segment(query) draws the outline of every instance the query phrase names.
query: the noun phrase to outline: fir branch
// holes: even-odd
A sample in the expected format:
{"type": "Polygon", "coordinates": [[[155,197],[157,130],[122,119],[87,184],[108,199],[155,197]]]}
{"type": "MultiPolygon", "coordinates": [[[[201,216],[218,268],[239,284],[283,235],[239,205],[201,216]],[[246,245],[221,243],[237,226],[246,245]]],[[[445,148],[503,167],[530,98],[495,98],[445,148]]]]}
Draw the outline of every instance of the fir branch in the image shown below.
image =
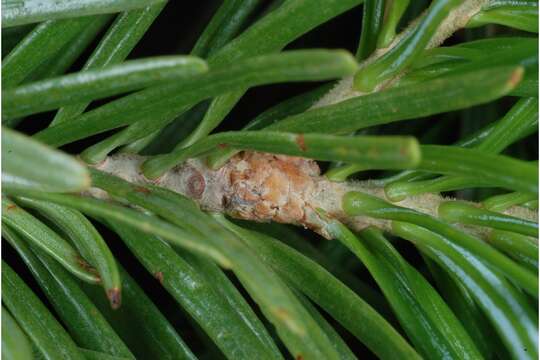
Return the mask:
{"type": "MultiPolygon", "coordinates": [[[[241,152],[217,170],[212,170],[200,159],[190,159],[154,180],[146,178],[140,169],[146,157],[130,154],[119,154],[111,156],[99,164],[95,168],[133,183],[144,185],[151,184],[171,190],[184,195],[196,201],[203,210],[224,213],[240,219],[264,222],[273,221],[302,226],[313,230],[326,238],[332,238],[324,229],[324,222],[320,217],[317,210],[322,209],[329,215],[348,225],[353,231],[359,231],[371,225],[386,231],[391,231],[390,221],[363,216],[347,216],[342,207],[342,199],[345,194],[352,191],[359,191],[389,201],[384,192],[384,187],[374,181],[365,181],[333,182],[320,175],[319,167],[315,161],[298,157],[252,152],[241,152]]],[[[451,199],[435,194],[427,193],[421,195],[411,196],[394,204],[436,217],[439,205],[451,199]]],[[[512,206],[502,213],[528,221],[537,221],[538,216],[537,212],[520,206],[512,206]]],[[[479,227],[462,227],[466,232],[486,239],[489,231],[479,227]]],[[[109,197],[103,191],[93,188],[89,192],[92,196],[103,198],[109,197]]]]}

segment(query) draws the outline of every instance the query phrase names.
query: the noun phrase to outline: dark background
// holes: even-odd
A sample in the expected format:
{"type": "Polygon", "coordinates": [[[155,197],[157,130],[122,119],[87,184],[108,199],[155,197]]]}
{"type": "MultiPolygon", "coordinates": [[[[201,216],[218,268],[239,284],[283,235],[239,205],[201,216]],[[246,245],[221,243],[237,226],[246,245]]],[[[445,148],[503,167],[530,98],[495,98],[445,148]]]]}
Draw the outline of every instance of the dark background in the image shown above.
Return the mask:
{"type": "MultiPolygon", "coordinates": [[[[187,54],[221,2],[214,1],[171,1],[170,2],[128,58],[137,58],[160,55],[187,54]]],[[[210,343],[174,300],[131,254],[114,233],[98,223],[94,222],[107,241],[118,260],[136,280],[175,327],[194,353],[202,358],[220,358],[219,350],[207,347],[210,343]]],[[[498,102],[496,107],[477,107],[463,111],[379,127],[376,132],[388,134],[412,134],[428,142],[450,144],[472,129],[476,129],[497,118],[513,104],[513,99],[507,98],[498,102]]],[[[250,89],[216,131],[239,129],[256,115],[285,99],[313,88],[321,83],[297,83],[263,86],[250,89]]],[[[362,10],[360,6],[324,24],[293,42],[286,48],[340,48],[355,52],[360,34],[362,10]]],[[[10,246],[3,242],[3,257],[32,287],[44,302],[48,303],[27,269],[10,246]]],[[[30,117],[19,125],[19,130],[32,134],[47,126],[54,113],[48,113],[30,117]]],[[[519,154],[522,158],[537,159],[537,140],[535,135],[508,150],[514,154],[519,154]]],[[[329,319],[359,357],[365,359],[374,358],[373,354],[333,320],[329,319]]],[[[422,270],[423,264],[417,252],[405,242],[397,242],[396,246],[407,259],[422,270]]],[[[108,133],[67,145],[62,149],[77,154],[90,144],[104,138],[108,133]]],[[[326,250],[339,251],[340,244],[329,244],[309,232],[297,230],[313,243],[326,250]]],[[[481,29],[473,31],[459,31],[447,44],[459,42],[481,36],[488,30],[481,29]]],[[[363,267],[357,264],[352,270],[357,274],[377,288],[363,267]]],[[[92,46],[69,71],[78,71],[92,50],[92,46]]],[[[477,197],[484,197],[489,193],[484,191],[462,194],[477,197]]],[[[377,176],[379,173],[369,173],[361,176],[377,176]]],[[[236,282],[233,274],[227,274],[236,282]]],[[[95,102],[94,107],[104,102],[95,102]]],[[[94,45],[100,40],[98,35],[94,45]]],[[[265,9],[261,7],[259,14],[265,9]]]]}

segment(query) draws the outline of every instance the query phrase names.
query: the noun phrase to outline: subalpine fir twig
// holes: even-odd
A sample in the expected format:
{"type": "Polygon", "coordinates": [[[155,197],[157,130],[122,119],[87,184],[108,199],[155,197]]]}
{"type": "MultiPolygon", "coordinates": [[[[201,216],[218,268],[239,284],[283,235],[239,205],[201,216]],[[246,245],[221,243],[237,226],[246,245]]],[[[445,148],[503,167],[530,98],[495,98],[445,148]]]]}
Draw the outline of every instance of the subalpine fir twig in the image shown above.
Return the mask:
{"type": "MultiPolygon", "coordinates": [[[[110,157],[95,167],[134,183],[158,185],[183,194],[197,201],[204,210],[226,213],[242,219],[258,221],[274,221],[299,225],[312,229],[327,238],[331,238],[323,229],[323,224],[316,210],[320,208],[346,224],[353,230],[360,230],[370,225],[386,230],[390,230],[389,221],[365,217],[350,217],[345,214],[341,205],[342,196],[350,191],[360,191],[386,199],[383,188],[373,182],[332,182],[321,176],[316,162],[306,159],[280,155],[275,155],[250,152],[244,152],[232,158],[218,170],[210,170],[200,159],[191,159],[169,171],[156,180],[146,179],[139,169],[146,158],[135,155],[121,154],[110,157]]],[[[472,17],[488,4],[490,0],[467,0],[451,11],[425,48],[432,48],[440,45],[457,30],[464,27],[472,17]]],[[[409,197],[395,204],[434,216],[440,203],[449,199],[430,193],[409,197]]],[[[313,107],[321,107],[366,94],[355,90],[352,85],[353,77],[348,77],[341,80],[338,85],[321,98],[313,107]]],[[[398,44],[423,19],[420,17],[410,24],[408,28],[398,35],[387,48],[377,50],[374,54],[361,64],[362,67],[369,65],[398,44]]],[[[513,207],[506,210],[506,214],[523,219],[537,221],[537,213],[522,207],[513,207]]],[[[467,227],[465,231],[485,238],[486,229],[467,227]]],[[[403,74],[397,74],[395,77],[378,85],[373,91],[377,91],[389,85],[403,74]]],[[[99,195],[99,191],[92,191],[93,195],[99,195]]]]}
{"type": "MultiPolygon", "coordinates": [[[[324,229],[324,224],[316,209],[322,209],[329,215],[348,225],[353,231],[359,231],[369,226],[374,226],[387,231],[391,230],[389,221],[362,216],[347,216],[342,207],[342,197],[350,191],[358,191],[379,197],[388,201],[381,186],[369,181],[359,182],[333,182],[320,175],[319,167],[315,161],[298,157],[252,152],[241,152],[232,158],[218,170],[211,170],[201,159],[191,159],[167,172],[156,180],[147,179],[139,170],[146,157],[128,154],[120,154],[109,157],[94,168],[138,184],[153,184],[182,194],[196,201],[203,210],[225,213],[237,218],[261,222],[270,221],[297,225],[309,228],[327,238],[332,238],[324,229]]],[[[437,210],[440,204],[450,199],[429,193],[410,197],[394,204],[437,217],[437,210]]],[[[515,206],[508,209],[503,213],[516,217],[537,222],[537,212],[523,207],[515,206]]],[[[488,233],[484,229],[477,227],[462,228],[475,236],[485,237],[488,233]]],[[[108,197],[105,193],[97,189],[91,189],[91,196],[108,197]]]]}

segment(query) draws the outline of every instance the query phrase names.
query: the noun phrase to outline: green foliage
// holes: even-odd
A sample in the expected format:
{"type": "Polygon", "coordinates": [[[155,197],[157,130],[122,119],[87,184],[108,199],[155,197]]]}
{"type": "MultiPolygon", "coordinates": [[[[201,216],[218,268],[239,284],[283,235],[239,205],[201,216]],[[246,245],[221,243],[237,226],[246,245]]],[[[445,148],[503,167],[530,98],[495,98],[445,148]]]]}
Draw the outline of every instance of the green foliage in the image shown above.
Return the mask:
{"type": "Polygon", "coordinates": [[[507,350],[516,358],[523,356],[534,358],[538,356],[536,312],[530,304],[529,300],[510,283],[506,281],[492,268],[487,266],[474,255],[461,247],[452,247],[448,239],[419,226],[395,221],[393,225],[393,231],[398,235],[407,240],[412,241],[428,256],[449,273],[452,278],[464,285],[484,312],[503,341],[507,350]]]}
{"type": "MultiPolygon", "coordinates": [[[[410,223],[421,226],[439,234],[455,244],[464,248],[480,258],[485,262],[495,267],[523,289],[533,296],[538,297],[538,276],[526,270],[498,252],[484,242],[443,221],[445,218],[439,214],[442,220],[420,212],[388,203],[374,196],[358,192],[348,192],[343,198],[343,208],[348,215],[367,215],[376,218],[410,223]]],[[[437,211],[440,213],[442,207],[444,211],[444,203],[438,207],[437,211]]]]}
{"type": "MultiPolygon", "coordinates": [[[[538,133],[538,1],[528,0],[437,0],[433,1],[383,0],[223,0],[203,29],[177,28],[160,45],[169,43],[181,33],[195,44],[188,55],[170,54],[132,59],[130,54],[174,3],[161,0],[2,0],[2,189],[2,233],[5,249],[2,266],[2,356],[8,359],[207,359],[351,359],[374,355],[383,359],[507,358],[534,359],[538,358],[538,156],[533,139],[538,133]],[[280,225],[233,222],[223,214],[203,212],[193,200],[151,182],[192,157],[203,158],[210,169],[217,169],[240,151],[257,151],[316,159],[327,171],[316,194],[327,196],[333,212],[315,205],[320,232],[336,239],[330,242],[280,225]],[[305,41],[293,42],[329,20],[339,23],[350,10],[358,17],[354,28],[341,27],[341,34],[361,28],[356,56],[342,49],[297,49],[305,41]],[[286,98],[275,90],[277,101],[251,119],[230,115],[250,102],[254,87],[293,82],[308,84],[308,91],[286,98]],[[119,148],[122,153],[151,154],[137,171],[149,184],[135,184],[97,170],[91,168],[119,148]],[[354,234],[348,227],[354,220],[364,222],[366,229],[354,234]],[[372,181],[353,184],[333,184],[355,176],[372,181]],[[439,193],[457,190],[452,198],[440,199],[439,193]],[[442,41],[463,27],[449,43],[442,41]]],[[[340,38],[329,31],[320,44],[340,38]]]]}
{"type": "Polygon", "coordinates": [[[442,203],[438,209],[438,213],[441,219],[448,222],[453,223],[459,222],[459,223],[490,227],[494,229],[498,229],[535,237],[538,237],[538,224],[533,222],[483,209],[479,209],[470,204],[456,201],[442,203]]]}
{"type": "Polygon", "coordinates": [[[68,359],[85,359],[70,336],[58,322],[41,301],[15,272],[9,265],[4,262],[2,264],[2,301],[32,342],[32,343],[45,358],[68,359]]]}
{"type": "Polygon", "coordinates": [[[6,237],[11,245],[15,248],[30,270],[59,316],[78,345],[88,349],[107,353],[118,356],[134,359],[132,354],[105,319],[97,310],[95,306],[77,284],[75,279],[68,274],[58,263],[37,248],[32,249],[19,237],[7,228],[6,237]]]}
{"type": "MultiPolygon", "coordinates": [[[[115,20],[87,60],[82,70],[87,70],[99,68],[118,63],[124,60],[139,41],[166,4],[165,1],[157,4],[140,9],[131,10],[120,13],[115,20]]],[[[80,115],[90,103],[80,103],[75,105],[66,106],[59,109],[49,126],[62,122],[80,115]]]]}
{"type": "Polygon", "coordinates": [[[16,47],[7,55],[3,61],[2,68],[3,88],[15,87],[25,80],[34,71],[42,64],[53,59],[66,45],[87,27],[95,21],[90,17],[83,17],[63,20],[54,20],[43,22],[38,25],[18,43],[16,47]]]}
{"type": "Polygon", "coordinates": [[[75,1],[67,0],[63,0],[52,2],[34,2],[30,0],[2,0],[2,27],[8,27],[31,23],[39,22],[53,19],[82,17],[88,15],[110,13],[144,7],[144,6],[163,1],[164,0],[79,0],[75,1]]]}
{"type": "Polygon", "coordinates": [[[67,235],[71,241],[84,258],[93,266],[95,267],[100,276],[100,281],[110,301],[113,308],[117,308],[120,304],[120,288],[121,288],[119,271],[113,255],[105,242],[99,233],[90,222],[78,211],[58,205],[33,199],[18,197],[17,201],[25,206],[36,210],[61,230],[63,234],[67,235]]]}
{"type": "Polygon", "coordinates": [[[474,16],[468,24],[467,27],[474,27],[489,24],[499,24],[526,31],[538,33],[538,2],[533,0],[520,1],[519,3],[512,3],[511,1],[494,1],[482,11],[474,16]]]}
{"type": "Polygon", "coordinates": [[[82,280],[94,283],[98,283],[100,279],[93,270],[71,245],[52,229],[29,213],[18,206],[6,197],[2,197],[2,221],[5,225],[9,226],[54,258],[67,269],[82,280]]]}
{"type": "Polygon", "coordinates": [[[329,221],[326,227],[331,234],[351,250],[366,266],[392,306],[395,310],[404,329],[421,354],[426,357],[433,356],[441,358],[450,353],[452,357],[467,358],[475,358],[479,356],[478,351],[469,336],[444,302],[431,286],[418,272],[405,261],[378,231],[369,228],[360,233],[364,243],[360,242],[345,226],[335,221],[329,221]]]}
{"type": "Polygon", "coordinates": [[[82,101],[90,101],[148,87],[165,81],[180,81],[184,78],[196,75],[207,71],[207,66],[205,62],[195,57],[175,56],[177,57],[157,57],[141,60],[135,60],[127,61],[122,64],[98,70],[88,70],[78,73],[40,81],[21,86],[4,93],[2,106],[6,108],[4,115],[6,117],[27,115],[48,110],[55,109],[64,104],[72,105],[82,101]]]}
{"type": "Polygon", "coordinates": [[[193,145],[187,148],[174,151],[166,155],[157,156],[147,161],[142,168],[145,175],[150,178],[156,178],[176,165],[192,157],[199,156],[219,146],[230,146],[243,150],[252,150],[297,156],[302,156],[320,160],[360,163],[379,169],[395,169],[415,167],[419,164],[419,146],[414,138],[400,137],[344,137],[329,135],[310,134],[300,135],[283,132],[260,131],[254,132],[223,132],[219,134],[209,136],[193,145]]]}
{"type": "MultiPolygon", "coordinates": [[[[142,235],[135,230],[124,228],[116,223],[111,223],[112,228],[119,233],[122,239],[133,252],[149,272],[160,278],[163,285],[175,299],[199,324],[225,355],[230,357],[239,356],[243,358],[281,358],[279,352],[273,343],[264,327],[256,317],[245,301],[241,298],[239,303],[231,304],[230,298],[237,294],[227,294],[225,289],[230,283],[225,276],[218,277],[210,271],[215,264],[205,264],[207,260],[181,256],[160,239],[151,235],[142,235]],[[223,328],[229,328],[228,334],[223,334],[223,328]]],[[[214,268],[218,275],[221,270],[214,268]]]]}
{"type": "Polygon", "coordinates": [[[357,90],[364,91],[369,91],[373,90],[375,86],[382,83],[395,76],[417,59],[428,44],[431,39],[435,37],[435,33],[451,11],[463,2],[462,0],[434,0],[418,24],[393,47],[378,59],[359,70],[355,75],[354,86],[357,90]]]}
{"type": "Polygon", "coordinates": [[[221,93],[249,86],[291,81],[332,79],[343,75],[353,73],[356,69],[356,64],[350,55],[342,51],[308,50],[301,50],[250,58],[224,66],[219,66],[198,77],[193,77],[181,83],[167,83],[163,85],[155,86],[108,103],[82,115],[72,121],[62,123],[44,130],[36,134],[36,138],[50,145],[59,146],[86,137],[90,134],[96,134],[130,124],[134,125],[114,135],[115,140],[108,139],[100,143],[100,148],[104,148],[105,154],[100,154],[101,157],[120,144],[124,144],[127,139],[134,140],[160,128],[170,119],[172,114],[176,115],[189,109],[193,104],[221,93]],[[310,55],[319,55],[312,58],[310,55]]]}
{"type": "Polygon", "coordinates": [[[439,78],[412,85],[392,88],[364,96],[357,97],[332,105],[311,110],[285,119],[269,127],[274,130],[297,132],[317,132],[344,133],[382,124],[437,114],[484,103],[502,96],[506,94],[515,87],[520,78],[521,70],[514,68],[500,68],[490,69],[439,78]],[[457,95],[455,89],[460,89],[457,95]]]}
{"type": "Polygon", "coordinates": [[[2,357],[9,360],[14,360],[18,359],[23,360],[27,360],[32,359],[32,349],[29,341],[24,333],[17,323],[6,309],[2,306],[2,328],[5,334],[2,338],[2,357]]]}
{"type": "Polygon", "coordinates": [[[65,192],[86,190],[90,185],[90,179],[87,169],[75,159],[48,147],[26,136],[9,129],[2,128],[2,184],[4,188],[21,189],[29,189],[53,192],[65,192]],[[48,168],[55,168],[52,172],[43,170],[48,168]]]}
{"type": "Polygon", "coordinates": [[[382,358],[394,358],[397,354],[409,358],[418,358],[417,354],[387,322],[356,294],[335,278],[323,268],[293,249],[266,235],[255,232],[250,232],[232,224],[223,218],[218,218],[221,223],[238,235],[266,261],[289,283],[307,296],[331,315],[353,334],[361,339],[371,350],[382,358]],[[355,312],[348,312],[349,308],[354,308],[355,312]],[[319,291],[323,286],[326,291],[319,291]],[[370,325],[364,328],[367,321],[370,325]]]}

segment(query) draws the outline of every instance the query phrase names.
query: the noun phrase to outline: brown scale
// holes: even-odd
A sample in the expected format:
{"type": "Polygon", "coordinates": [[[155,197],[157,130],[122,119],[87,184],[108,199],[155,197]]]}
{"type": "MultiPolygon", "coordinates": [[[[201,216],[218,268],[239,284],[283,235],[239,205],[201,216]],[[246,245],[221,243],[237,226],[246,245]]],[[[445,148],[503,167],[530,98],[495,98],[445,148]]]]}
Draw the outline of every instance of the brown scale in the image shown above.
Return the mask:
{"type": "Polygon", "coordinates": [[[229,176],[230,184],[227,201],[227,210],[237,216],[247,220],[266,221],[275,221],[285,223],[299,224],[308,227],[313,227],[306,221],[306,211],[308,207],[305,201],[315,186],[315,181],[320,173],[318,165],[314,161],[298,157],[285,156],[254,152],[242,152],[231,160],[226,166],[230,169],[229,176]]]}

